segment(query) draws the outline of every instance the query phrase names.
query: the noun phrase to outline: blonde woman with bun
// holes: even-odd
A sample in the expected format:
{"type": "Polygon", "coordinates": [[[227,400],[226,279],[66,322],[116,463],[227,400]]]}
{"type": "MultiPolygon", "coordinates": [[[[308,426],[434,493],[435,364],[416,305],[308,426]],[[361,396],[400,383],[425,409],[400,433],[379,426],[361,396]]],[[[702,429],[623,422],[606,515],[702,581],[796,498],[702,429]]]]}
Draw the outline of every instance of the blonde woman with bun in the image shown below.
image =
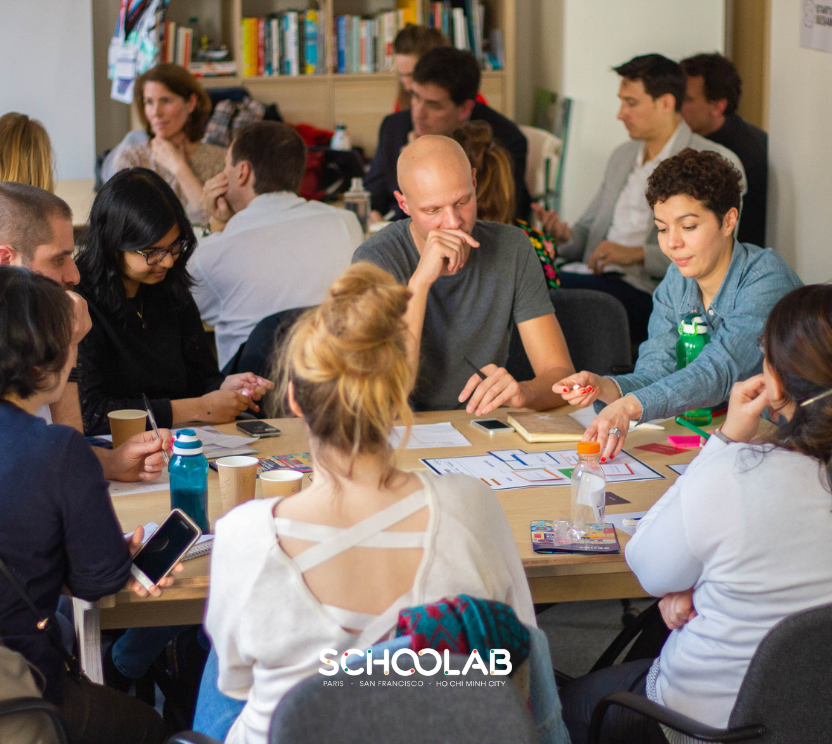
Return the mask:
{"type": "Polygon", "coordinates": [[[491,125],[483,120],[472,120],[457,129],[451,135],[462,147],[476,172],[477,217],[481,220],[517,225],[527,234],[540,260],[547,284],[550,289],[560,288],[560,278],[555,267],[556,245],[552,237],[539,231],[521,219],[515,219],[516,198],[511,155],[494,137],[491,125]]]}
{"type": "Polygon", "coordinates": [[[399,610],[463,593],[508,603],[523,622],[535,625],[534,611],[523,568],[507,520],[493,492],[479,480],[466,476],[411,473],[396,469],[389,437],[395,422],[411,423],[412,415],[407,402],[413,380],[406,355],[404,313],[411,293],[384,270],[367,263],[355,263],[333,284],[323,304],[301,318],[286,344],[281,366],[289,408],[306,422],[315,477],[311,486],[290,497],[250,501],[221,518],[216,526],[206,624],[219,661],[218,689],[227,696],[246,703],[225,740],[231,744],[265,744],[272,712],[288,690],[320,667],[321,649],[365,648],[394,634],[399,610]]]}
{"type": "Polygon", "coordinates": [[[40,122],[23,114],[11,112],[0,117],[0,181],[11,181],[35,186],[50,192],[54,192],[53,158],[50,140],[46,130],[40,122]]]}

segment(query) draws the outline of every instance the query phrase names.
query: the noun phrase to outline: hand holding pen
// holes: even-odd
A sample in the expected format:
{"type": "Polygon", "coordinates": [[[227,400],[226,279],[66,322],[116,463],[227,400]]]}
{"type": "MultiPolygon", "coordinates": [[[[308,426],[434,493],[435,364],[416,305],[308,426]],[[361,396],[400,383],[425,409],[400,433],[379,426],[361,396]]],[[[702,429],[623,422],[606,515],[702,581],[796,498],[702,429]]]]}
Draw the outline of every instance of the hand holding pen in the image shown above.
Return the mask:
{"type": "Polygon", "coordinates": [[[467,402],[466,411],[477,416],[485,415],[504,404],[516,408],[525,407],[526,401],[522,387],[505,368],[490,363],[481,369],[468,358],[463,356],[463,360],[473,373],[458,398],[459,402],[467,402]]]}
{"type": "MultiPolygon", "coordinates": [[[[154,433],[157,439],[161,440],[160,434],[149,400],[143,392],[142,397],[147,413],[148,417],[154,433]]],[[[166,464],[169,464],[170,460],[168,454],[163,444],[162,453],[166,464]]]]}

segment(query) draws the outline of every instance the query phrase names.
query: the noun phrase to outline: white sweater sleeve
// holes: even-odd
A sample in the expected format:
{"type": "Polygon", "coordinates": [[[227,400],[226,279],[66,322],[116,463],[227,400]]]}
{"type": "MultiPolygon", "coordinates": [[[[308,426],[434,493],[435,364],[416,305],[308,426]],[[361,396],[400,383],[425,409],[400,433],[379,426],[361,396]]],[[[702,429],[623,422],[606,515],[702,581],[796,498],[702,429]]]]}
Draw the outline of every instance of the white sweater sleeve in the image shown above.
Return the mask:
{"type": "Polygon", "coordinates": [[[714,436],[708,442],[687,470],[648,512],[641,521],[635,534],[625,547],[625,556],[628,564],[645,590],[655,596],[663,596],[670,592],[684,591],[694,586],[702,573],[703,565],[693,552],[690,544],[682,506],[682,493],[693,493],[705,487],[703,482],[708,472],[707,463],[713,456],[725,449],[726,444],[714,436]]]}

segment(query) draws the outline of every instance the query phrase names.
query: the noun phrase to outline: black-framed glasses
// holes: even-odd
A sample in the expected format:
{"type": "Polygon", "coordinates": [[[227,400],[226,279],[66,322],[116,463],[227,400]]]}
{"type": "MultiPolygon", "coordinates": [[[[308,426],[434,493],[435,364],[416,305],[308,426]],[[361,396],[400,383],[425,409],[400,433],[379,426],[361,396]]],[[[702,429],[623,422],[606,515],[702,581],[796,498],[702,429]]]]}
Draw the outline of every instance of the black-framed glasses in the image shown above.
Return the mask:
{"type": "Polygon", "coordinates": [[[141,250],[133,250],[132,252],[144,257],[148,266],[152,266],[161,262],[169,254],[176,260],[182,251],[182,241],[177,241],[167,248],[153,248],[141,250]]]}

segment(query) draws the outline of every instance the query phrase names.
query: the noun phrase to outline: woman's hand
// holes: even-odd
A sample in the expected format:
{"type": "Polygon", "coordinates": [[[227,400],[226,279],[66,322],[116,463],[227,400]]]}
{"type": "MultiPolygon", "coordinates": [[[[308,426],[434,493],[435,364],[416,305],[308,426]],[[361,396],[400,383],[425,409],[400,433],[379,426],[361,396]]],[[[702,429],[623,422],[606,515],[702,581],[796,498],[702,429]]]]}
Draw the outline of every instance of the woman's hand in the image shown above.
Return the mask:
{"type": "Polygon", "coordinates": [[[168,140],[158,137],[153,137],[150,142],[151,153],[155,162],[176,175],[183,166],[187,167],[187,158],[184,148],[178,147],[168,140]]]}
{"type": "Polygon", "coordinates": [[[692,601],[693,588],[684,591],[669,593],[662,598],[659,603],[659,608],[664,622],[670,630],[678,630],[698,615],[692,601]]]}
{"type": "Polygon", "coordinates": [[[101,462],[107,479],[129,482],[154,480],[159,477],[166,466],[162,452],[169,450],[172,436],[169,429],[160,428],[158,437],[151,430],[131,437],[119,447],[113,450],[102,450],[101,462]]]}
{"type": "Polygon", "coordinates": [[[731,392],[726,420],[720,429],[725,436],[737,442],[750,442],[757,434],[762,413],[771,402],[767,394],[763,375],[760,374],[741,382],[735,383],[731,392]]]}
{"type": "MultiPolygon", "coordinates": [[[[162,588],[170,586],[174,583],[174,576],[170,574],[158,582],[158,584],[151,586],[150,590],[145,589],[136,579],[132,577],[128,580],[127,587],[140,597],[145,597],[149,596],[160,597],[162,594],[162,588]]],[[[128,547],[131,557],[135,556],[142,546],[142,542],[144,534],[143,526],[136,529],[128,542],[128,547]]],[[[173,569],[173,573],[178,573],[182,571],[184,567],[180,561],[173,569]]]]}
{"type": "Polygon", "coordinates": [[[633,395],[627,395],[607,405],[590,424],[584,433],[583,441],[598,441],[601,446],[601,462],[614,458],[621,450],[629,430],[630,421],[640,419],[642,412],[641,404],[633,395]]]}
{"type": "Polygon", "coordinates": [[[256,412],[260,410],[254,401],[259,401],[268,391],[274,389],[274,383],[249,372],[227,376],[219,390],[226,390],[238,392],[250,399],[250,403],[249,407],[256,412]]]}
{"type": "Polygon", "coordinates": [[[602,377],[590,372],[582,371],[556,382],[552,389],[555,393],[561,395],[567,404],[574,405],[582,408],[588,406],[597,399],[601,389],[602,377]]]}
{"type": "Polygon", "coordinates": [[[241,392],[220,389],[204,395],[198,399],[202,408],[201,414],[197,420],[218,424],[228,423],[236,419],[240,413],[253,406],[253,410],[260,410],[252,402],[250,398],[241,392]]]}

